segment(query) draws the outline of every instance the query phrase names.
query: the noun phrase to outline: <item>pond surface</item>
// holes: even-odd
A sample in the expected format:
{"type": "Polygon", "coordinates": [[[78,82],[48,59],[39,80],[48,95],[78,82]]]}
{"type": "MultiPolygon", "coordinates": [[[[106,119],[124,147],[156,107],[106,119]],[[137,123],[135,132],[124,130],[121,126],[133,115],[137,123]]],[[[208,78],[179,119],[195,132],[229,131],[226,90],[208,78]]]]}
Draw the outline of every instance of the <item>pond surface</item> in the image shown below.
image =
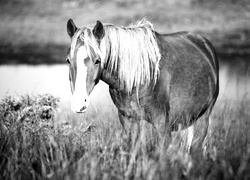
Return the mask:
{"type": "Polygon", "coordinates": [[[64,101],[68,101],[70,96],[70,89],[68,79],[68,67],[63,65],[48,66],[44,65],[35,66],[23,65],[11,66],[8,65],[4,66],[0,66],[0,74],[1,78],[0,83],[0,98],[6,95],[10,95],[14,96],[26,94],[39,94],[50,93],[61,98],[64,101]]]}
{"type": "MultiPolygon", "coordinates": [[[[71,92],[70,88],[68,72],[69,72],[68,65],[39,65],[35,66],[27,65],[4,65],[0,67],[0,99],[7,95],[18,96],[28,94],[33,95],[49,93],[55,96],[60,98],[60,105],[66,106],[70,109],[70,105],[71,92]]],[[[108,87],[105,83],[100,81],[100,82],[92,92],[91,96],[108,96],[108,87]]],[[[104,100],[96,97],[94,101],[98,100],[104,100]]]]}
{"type": "MultiPolygon", "coordinates": [[[[22,65],[4,65],[0,67],[0,98],[9,95],[16,96],[26,94],[34,94],[32,95],[40,94],[49,93],[60,98],[62,104],[69,104],[71,95],[69,82],[68,77],[68,65],[40,65],[36,66],[22,65]]],[[[245,71],[241,70],[241,65],[236,65],[222,63],[220,67],[220,92],[219,99],[223,98],[236,99],[240,98],[247,93],[250,92],[250,70],[244,66],[245,71]]],[[[108,96],[108,86],[104,83],[100,81],[100,82],[95,88],[91,96],[94,97],[95,101],[104,101],[101,97],[108,96]]]]}

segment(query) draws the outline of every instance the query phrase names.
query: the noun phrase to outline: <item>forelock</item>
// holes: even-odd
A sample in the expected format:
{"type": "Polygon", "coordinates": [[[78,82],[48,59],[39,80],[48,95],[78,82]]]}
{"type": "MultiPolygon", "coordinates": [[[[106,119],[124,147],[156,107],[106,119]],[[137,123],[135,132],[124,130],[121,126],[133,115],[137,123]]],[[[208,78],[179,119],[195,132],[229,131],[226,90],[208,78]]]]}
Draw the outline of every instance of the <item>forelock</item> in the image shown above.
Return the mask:
{"type": "Polygon", "coordinates": [[[101,54],[98,42],[97,41],[92,32],[92,28],[86,27],[85,26],[84,32],[80,37],[82,41],[83,41],[87,51],[89,57],[95,57],[96,55],[101,56],[101,54]]]}
{"type": "Polygon", "coordinates": [[[76,50],[77,44],[79,38],[83,32],[83,30],[81,29],[79,30],[78,30],[72,38],[70,50],[70,56],[73,57],[76,50]]]}

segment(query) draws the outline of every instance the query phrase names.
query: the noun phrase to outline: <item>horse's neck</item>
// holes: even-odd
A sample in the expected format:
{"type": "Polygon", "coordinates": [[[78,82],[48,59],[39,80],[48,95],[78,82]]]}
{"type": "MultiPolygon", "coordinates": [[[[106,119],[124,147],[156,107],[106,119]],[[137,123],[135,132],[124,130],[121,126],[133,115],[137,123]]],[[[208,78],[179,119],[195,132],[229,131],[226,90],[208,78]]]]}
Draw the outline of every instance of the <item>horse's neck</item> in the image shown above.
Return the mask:
{"type": "Polygon", "coordinates": [[[125,94],[129,96],[135,95],[137,96],[139,95],[141,97],[149,96],[153,90],[154,88],[154,87],[153,83],[149,83],[151,84],[146,86],[145,85],[141,85],[139,91],[136,90],[136,88],[133,88],[132,92],[128,94],[126,90],[125,90],[123,86],[121,86],[117,73],[112,73],[108,70],[104,68],[103,70],[102,68],[102,73],[100,79],[105,82],[105,83],[109,85],[109,88],[122,94],[125,94]]]}
{"type": "Polygon", "coordinates": [[[119,83],[118,76],[113,73],[112,73],[108,70],[107,69],[103,69],[102,72],[101,76],[101,80],[108,84],[111,87],[109,88],[116,89],[120,89],[120,85],[119,83]]]}

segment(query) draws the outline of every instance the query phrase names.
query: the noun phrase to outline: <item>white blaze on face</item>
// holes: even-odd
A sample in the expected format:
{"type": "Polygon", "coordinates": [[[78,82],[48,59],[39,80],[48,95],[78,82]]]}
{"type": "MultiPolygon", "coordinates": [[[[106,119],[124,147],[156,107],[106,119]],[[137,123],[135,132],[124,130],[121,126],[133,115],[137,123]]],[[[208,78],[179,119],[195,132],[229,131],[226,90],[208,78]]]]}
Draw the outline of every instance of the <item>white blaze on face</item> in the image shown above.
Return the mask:
{"type": "Polygon", "coordinates": [[[72,96],[71,103],[71,109],[75,112],[85,112],[87,107],[89,104],[88,96],[86,88],[86,87],[87,67],[85,66],[84,61],[88,56],[87,53],[86,48],[83,46],[81,46],[78,50],[76,59],[77,67],[76,74],[75,89],[72,96]]]}

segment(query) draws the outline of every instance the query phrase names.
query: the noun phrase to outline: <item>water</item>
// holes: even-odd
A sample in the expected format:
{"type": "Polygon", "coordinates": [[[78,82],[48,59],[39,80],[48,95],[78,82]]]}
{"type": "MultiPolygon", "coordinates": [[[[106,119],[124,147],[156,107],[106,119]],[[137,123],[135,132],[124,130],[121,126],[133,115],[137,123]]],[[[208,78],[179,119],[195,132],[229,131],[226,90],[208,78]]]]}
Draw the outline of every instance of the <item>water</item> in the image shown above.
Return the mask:
{"type": "Polygon", "coordinates": [[[43,65],[39,66],[31,66],[25,65],[11,66],[5,65],[7,66],[0,66],[0,78],[1,76],[0,85],[0,96],[1,98],[6,95],[10,95],[15,96],[26,94],[39,94],[50,93],[61,98],[62,101],[68,101],[70,96],[70,89],[68,79],[68,67],[64,65],[47,66],[43,65]]]}
{"type": "Polygon", "coordinates": [[[244,67],[246,68],[245,69],[241,68],[238,66],[233,66],[230,64],[224,64],[220,66],[220,71],[219,75],[220,75],[219,79],[220,83],[220,90],[219,99],[225,99],[239,100],[243,98],[247,98],[250,99],[250,67],[246,64],[249,68],[244,67]]]}
{"type": "MultiPolygon", "coordinates": [[[[60,104],[58,105],[65,107],[69,109],[70,105],[71,92],[70,88],[68,72],[69,72],[68,65],[40,65],[36,66],[24,65],[4,65],[0,67],[0,99],[7,95],[10,95],[16,97],[27,94],[33,95],[49,93],[55,96],[60,98],[60,104]]],[[[93,91],[90,98],[94,99],[91,101],[95,103],[97,101],[104,102],[109,101],[108,87],[105,83],[100,81],[100,82],[93,91]],[[91,97],[99,97],[97,98],[93,98],[91,97]]]]}
{"type": "MultiPolygon", "coordinates": [[[[62,104],[69,104],[71,95],[69,82],[68,77],[68,65],[54,65],[50,66],[46,65],[33,66],[27,65],[4,65],[0,67],[0,99],[7,95],[16,96],[26,94],[34,94],[32,95],[40,94],[49,93],[60,98],[62,104]]],[[[240,98],[247,93],[250,92],[250,75],[248,74],[249,70],[242,72],[239,67],[237,68],[233,67],[229,64],[223,64],[220,68],[220,93],[219,98],[222,99],[223,98],[236,99],[240,98]]],[[[104,102],[105,95],[108,96],[108,86],[104,83],[100,81],[100,82],[95,88],[91,96],[96,97],[94,101],[104,102]]]]}

